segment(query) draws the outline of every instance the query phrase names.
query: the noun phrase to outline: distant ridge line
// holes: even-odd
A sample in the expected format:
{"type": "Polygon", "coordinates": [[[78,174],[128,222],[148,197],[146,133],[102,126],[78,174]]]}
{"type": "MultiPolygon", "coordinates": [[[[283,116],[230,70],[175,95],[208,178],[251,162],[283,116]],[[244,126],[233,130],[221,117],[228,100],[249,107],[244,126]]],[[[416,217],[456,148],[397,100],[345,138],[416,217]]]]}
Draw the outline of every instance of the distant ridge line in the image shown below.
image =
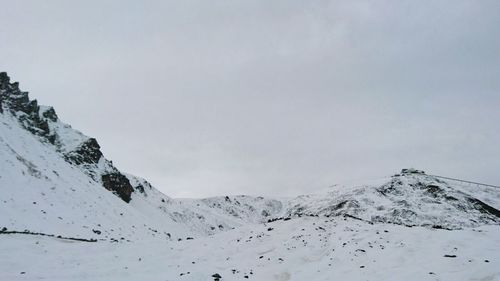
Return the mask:
{"type": "Polygon", "coordinates": [[[481,183],[470,181],[459,179],[447,177],[435,175],[428,175],[431,176],[444,179],[456,181],[472,184],[491,187],[498,188],[500,188],[500,186],[499,186],[488,184],[481,183]]]}

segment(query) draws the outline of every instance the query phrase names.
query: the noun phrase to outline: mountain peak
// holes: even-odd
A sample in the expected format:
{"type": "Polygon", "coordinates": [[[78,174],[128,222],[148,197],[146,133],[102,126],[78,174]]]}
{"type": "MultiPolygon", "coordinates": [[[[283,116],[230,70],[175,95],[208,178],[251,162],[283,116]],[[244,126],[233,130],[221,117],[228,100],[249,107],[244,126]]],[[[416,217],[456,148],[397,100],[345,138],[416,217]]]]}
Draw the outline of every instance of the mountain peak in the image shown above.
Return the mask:
{"type": "Polygon", "coordinates": [[[3,107],[5,106],[13,112],[20,111],[28,114],[34,110],[37,106],[36,100],[30,101],[28,96],[28,92],[22,92],[19,87],[19,82],[10,82],[10,78],[6,72],[0,72],[0,112],[3,112],[3,107]]]}

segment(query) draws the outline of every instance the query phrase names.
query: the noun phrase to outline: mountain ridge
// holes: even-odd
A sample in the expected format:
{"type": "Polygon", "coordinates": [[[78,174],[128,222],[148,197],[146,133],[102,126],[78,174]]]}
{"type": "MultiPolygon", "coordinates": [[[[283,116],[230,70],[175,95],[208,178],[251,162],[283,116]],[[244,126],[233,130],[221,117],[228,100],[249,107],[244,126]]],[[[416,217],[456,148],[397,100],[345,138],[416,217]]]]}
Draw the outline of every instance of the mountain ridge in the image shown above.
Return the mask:
{"type": "MultiPolygon", "coordinates": [[[[326,194],[314,195],[306,195],[285,199],[245,196],[222,196],[200,199],[173,199],[156,190],[150,183],[143,179],[120,171],[104,156],[96,139],[85,135],[60,121],[53,107],[38,105],[38,101],[29,99],[28,93],[20,90],[18,82],[11,82],[9,76],[4,72],[0,72],[0,107],[5,135],[17,125],[34,137],[57,158],[58,166],[67,165],[80,171],[88,178],[79,180],[104,188],[96,194],[108,191],[124,202],[159,221],[168,218],[175,226],[182,225],[186,228],[185,235],[209,235],[249,223],[262,223],[280,218],[307,216],[349,216],[373,223],[393,223],[410,226],[438,227],[452,229],[490,224],[499,224],[500,212],[498,211],[500,199],[498,193],[489,189],[476,190],[476,195],[488,194],[478,199],[468,192],[458,190],[448,182],[418,171],[406,170],[389,178],[381,185],[376,186],[368,185],[351,188],[337,188],[326,194]],[[191,228],[198,229],[192,234],[188,233],[191,228]]],[[[50,177],[41,172],[33,162],[23,158],[20,154],[29,155],[39,153],[28,150],[29,144],[16,150],[14,142],[28,138],[18,130],[8,142],[5,138],[0,138],[5,147],[4,152],[10,152],[31,177],[40,179],[60,176],[57,170],[49,171],[50,177]]],[[[118,203],[116,209],[123,208],[118,203]]],[[[46,155],[37,155],[43,159],[46,155]]]]}

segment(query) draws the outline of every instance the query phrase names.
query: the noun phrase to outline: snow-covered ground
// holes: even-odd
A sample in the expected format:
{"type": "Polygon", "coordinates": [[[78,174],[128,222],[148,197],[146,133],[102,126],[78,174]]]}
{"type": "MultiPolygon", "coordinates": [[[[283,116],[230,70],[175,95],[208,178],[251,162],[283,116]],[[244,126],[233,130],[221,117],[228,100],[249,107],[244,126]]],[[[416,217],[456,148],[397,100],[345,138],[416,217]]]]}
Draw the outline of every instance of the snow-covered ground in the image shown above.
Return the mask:
{"type": "Polygon", "coordinates": [[[369,224],[351,219],[304,217],[285,221],[281,220],[267,224],[248,225],[212,236],[180,241],[162,241],[148,239],[130,242],[102,243],[72,242],[53,238],[19,235],[3,236],[0,241],[0,269],[2,280],[194,280],[213,280],[212,275],[216,273],[221,275],[224,280],[361,280],[500,280],[500,228],[496,226],[487,226],[471,229],[449,231],[416,227],[412,228],[389,224],[369,224]]]}

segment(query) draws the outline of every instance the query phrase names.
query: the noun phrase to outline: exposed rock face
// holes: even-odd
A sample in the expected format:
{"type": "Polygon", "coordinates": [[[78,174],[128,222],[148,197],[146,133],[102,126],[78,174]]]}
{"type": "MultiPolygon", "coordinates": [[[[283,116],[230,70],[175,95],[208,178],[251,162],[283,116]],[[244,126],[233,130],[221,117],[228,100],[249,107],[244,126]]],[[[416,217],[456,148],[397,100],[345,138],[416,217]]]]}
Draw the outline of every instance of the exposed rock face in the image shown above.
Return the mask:
{"type": "Polygon", "coordinates": [[[74,151],[69,152],[65,156],[68,161],[78,165],[83,164],[97,164],[103,155],[100,150],[100,146],[95,138],[90,138],[84,142],[74,151]]]}
{"type": "MultiPolygon", "coordinates": [[[[54,144],[56,140],[56,136],[51,133],[48,123],[48,118],[40,115],[40,108],[36,100],[30,100],[27,92],[20,91],[18,82],[10,83],[10,79],[5,72],[0,72],[0,112],[3,113],[4,107],[10,111],[13,115],[17,116],[22,125],[33,134],[40,136],[52,144],[54,144]]],[[[49,117],[57,116],[53,110],[53,116],[49,117]]]]}
{"type": "Polygon", "coordinates": [[[15,82],[11,83],[10,78],[6,72],[0,72],[0,113],[8,112],[17,119],[24,128],[33,134],[40,137],[41,140],[49,143],[55,146],[56,150],[62,153],[64,158],[67,162],[80,168],[95,181],[102,182],[103,186],[118,196],[127,203],[131,200],[131,193],[133,189],[128,179],[115,168],[110,161],[105,159],[98,143],[96,139],[87,137],[80,133],[74,130],[69,126],[60,122],[54,108],[50,107],[45,107],[41,108],[36,100],[30,100],[28,92],[24,92],[19,89],[19,83],[15,82]],[[53,127],[59,128],[63,126],[63,135],[69,132],[78,135],[81,139],[81,143],[68,149],[63,138],[61,138],[61,132],[53,127]],[[104,162],[98,165],[102,158],[104,158],[104,162]]]}
{"type": "Polygon", "coordinates": [[[475,209],[482,213],[492,215],[500,219],[500,210],[497,209],[475,198],[470,197],[466,199],[468,200],[467,201],[473,205],[475,209]]]}
{"type": "Polygon", "coordinates": [[[133,191],[133,188],[130,183],[127,177],[122,174],[118,172],[114,172],[116,173],[111,173],[102,175],[102,181],[103,185],[106,189],[111,191],[119,196],[123,200],[128,203],[131,199],[131,195],[133,191]]]}
{"type": "Polygon", "coordinates": [[[58,117],[53,107],[51,107],[41,114],[44,116],[42,117],[44,117],[53,122],[54,122],[58,121],[58,117]]]}
{"type": "Polygon", "coordinates": [[[0,113],[3,113],[3,100],[4,98],[3,89],[5,89],[10,81],[10,79],[5,72],[0,72],[0,113]]]}

